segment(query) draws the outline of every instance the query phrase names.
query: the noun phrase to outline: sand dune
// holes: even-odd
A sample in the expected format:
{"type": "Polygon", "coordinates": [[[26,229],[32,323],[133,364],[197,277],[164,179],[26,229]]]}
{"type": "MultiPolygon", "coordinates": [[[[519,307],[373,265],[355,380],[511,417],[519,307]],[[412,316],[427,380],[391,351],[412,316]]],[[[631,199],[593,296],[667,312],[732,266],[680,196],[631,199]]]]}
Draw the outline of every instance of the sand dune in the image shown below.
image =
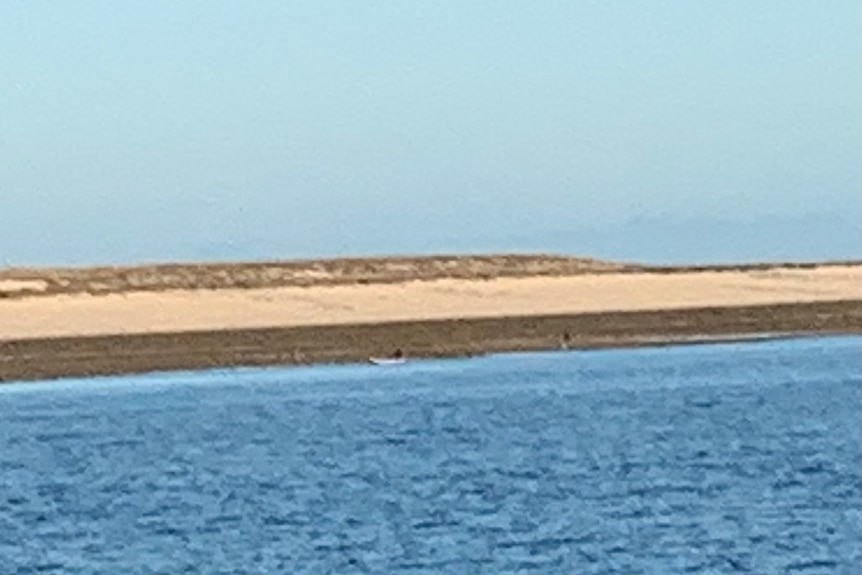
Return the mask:
{"type": "MultiPolygon", "coordinates": [[[[308,287],[281,285],[274,287],[202,289],[121,290],[96,296],[81,290],[51,294],[51,284],[32,297],[8,297],[0,300],[0,341],[47,337],[195,331],[446,319],[496,317],[739,306],[862,299],[862,266],[854,264],[843,265],[688,271],[676,270],[672,273],[601,267],[601,272],[560,275],[499,274],[493,279],[421,278],[425,281],[409,281],[409,273],[397,280],[347,283],[330,281],[308,287]]],[[[23,282],[45,279],[31,273],[23,282]]]]}
{"type": "Polygon", "coordinates": [[[480,255],[409,257],[349,258],[286,261],[183,264],[159,264],[128,266],[71,268],[18,268],[0,270],[0,296],[5,298],[79,294],[94,294],[199,289],[243,289],[391,283],[445,279],[489,279],[510,277],[561,276],[637,269],[637,266],[577,257],[542,255],[499,254],[495,255],[480,255]]]}

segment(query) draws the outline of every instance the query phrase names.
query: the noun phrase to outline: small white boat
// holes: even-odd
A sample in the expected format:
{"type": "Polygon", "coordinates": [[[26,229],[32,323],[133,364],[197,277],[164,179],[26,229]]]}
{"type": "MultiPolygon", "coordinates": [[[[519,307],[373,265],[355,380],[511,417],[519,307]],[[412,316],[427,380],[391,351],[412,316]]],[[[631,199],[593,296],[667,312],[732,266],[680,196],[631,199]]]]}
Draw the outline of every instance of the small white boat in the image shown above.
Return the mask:
{"type": "Polygon", "coordinates": [[[386,358],[372,357],[368,359],[370,363],[375,365],[382,366],[398,365],[406,363],[407,359],[403,357],[397,358],[386,358]]]}

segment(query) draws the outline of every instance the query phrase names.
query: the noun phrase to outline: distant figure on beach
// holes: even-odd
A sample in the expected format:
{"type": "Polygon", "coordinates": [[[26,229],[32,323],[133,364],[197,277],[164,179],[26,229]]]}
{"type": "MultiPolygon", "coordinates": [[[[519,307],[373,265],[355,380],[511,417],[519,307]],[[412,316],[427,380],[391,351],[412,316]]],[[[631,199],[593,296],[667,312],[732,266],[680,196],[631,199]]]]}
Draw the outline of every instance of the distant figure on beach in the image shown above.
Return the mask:
{"type": "Polygon", "coordinates": [[[570,332],[566,331],[562,334],[561,339],[561,341],[560,345],[561,349],[565,350],[569,349],[569,345],[571,340],[570,332]]]}
{"type": "Polygon", "coordinates": [[[403,359],[404,355],[401,349],[402,348],[396,348],[392,355],[393,359],[403,359]]]}

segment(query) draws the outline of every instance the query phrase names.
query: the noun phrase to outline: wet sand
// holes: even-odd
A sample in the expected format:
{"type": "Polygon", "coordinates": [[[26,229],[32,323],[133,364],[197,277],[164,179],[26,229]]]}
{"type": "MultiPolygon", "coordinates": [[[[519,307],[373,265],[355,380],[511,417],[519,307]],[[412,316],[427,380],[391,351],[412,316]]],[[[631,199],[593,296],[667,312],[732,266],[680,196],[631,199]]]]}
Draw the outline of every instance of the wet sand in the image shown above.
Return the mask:
{"type": "MultiPolygon", "coordinates": [[[[0,298],[0,381],[8,381],[217,367],[358,361],[401,349],[411,357],[437,357],[526,350],[627,346],[736,337],[854,333],[862,332],[862,268],[859,264],[758,266],[650,269],[569,258],[497,258],[425,258],[291,264],[265,264],[246,288],[238,288],[230,269],[172,266],[160,281],[151,267],[78,270],[18,270],[0,275],[8,297],[0,298]],[[220,276],[223,287],[179,289],[181,282],[201,281],[220,276]],[[319,265],[319,282],[308,284],[307,271],[319,265]],[[148,288],[130,289],[144,275],[151,280],[148,288]],[[107,281],[114,289],[98,291],[107,281]]],[[[241,275],[248,272],[248,265],[231,268],[241,275]]]]}
{"type": "Polygon", "coordinates": [[[561,349],[565,332],[571,335],[566,345],[570,350],[769,337],[860,333],[862,324],[862,301],[840,301],[762,306],[628,312],[608,312],[568,315],[448,320],[170,333],[36,339],[0,342],[0,381],[34,380],[73,376],[89,376],[171,370],[362,361],[401,348],[408,357],[442,357],[518,351],[561,349]]]}

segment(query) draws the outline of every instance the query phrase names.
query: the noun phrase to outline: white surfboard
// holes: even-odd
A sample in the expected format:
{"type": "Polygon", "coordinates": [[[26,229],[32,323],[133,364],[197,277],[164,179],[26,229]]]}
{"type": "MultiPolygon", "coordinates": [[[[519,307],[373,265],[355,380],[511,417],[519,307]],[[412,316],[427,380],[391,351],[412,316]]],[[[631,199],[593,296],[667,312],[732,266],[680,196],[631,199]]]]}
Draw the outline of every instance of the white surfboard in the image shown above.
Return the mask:
{"type": "Polygon", "coordinates": [[[370,357],[369,362],[375,365],[383,366],[398,365],[406,363],[406,358],[386,358],[370,357]]]}

